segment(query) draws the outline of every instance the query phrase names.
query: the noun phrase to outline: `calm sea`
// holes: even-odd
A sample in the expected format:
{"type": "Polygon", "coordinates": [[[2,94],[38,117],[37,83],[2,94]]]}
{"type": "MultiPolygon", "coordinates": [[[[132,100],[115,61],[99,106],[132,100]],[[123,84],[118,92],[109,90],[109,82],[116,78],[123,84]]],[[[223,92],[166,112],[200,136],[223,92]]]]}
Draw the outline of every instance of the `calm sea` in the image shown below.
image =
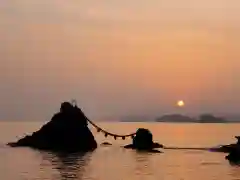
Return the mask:
{"type": "MultiPolygon", "coordinates": [[[[235,180],[240,179],[240,167],[232,166],[223,158],[226,154],[195,150],[163,150],[162,154],[141,153],[121,148],[122,145],[130,143],[131,139],[123,140],[115,140],[110,137],[105,138],[103,134],[99,133],[92,129],[99,144],[105,141],[113,143],[113,145],[106,147],[100,146],[96,151],[82,155],[63,156],[34,150],[27,148],[8,148],[4,144],[24,135],[24,133],[35,131],[43,124],[41,123],[23,122],[19,123],[13,122],[0,122],[0,129],[1,134],[0,141],[0,180],[63,180],[67,179],[78,180],[82,179],[97,180],[193,180],[235,180]]],[[[154,136],[154,140],[167,146],[186,147],[209,147],[221,144],[235,142],[234,135],[240,135],[240,124],[189,124],[145,123],[101,123],[99,125],[109,131],[122,134],[132,132],[141,127],[149,128],[152,132],[154,136]]]]}

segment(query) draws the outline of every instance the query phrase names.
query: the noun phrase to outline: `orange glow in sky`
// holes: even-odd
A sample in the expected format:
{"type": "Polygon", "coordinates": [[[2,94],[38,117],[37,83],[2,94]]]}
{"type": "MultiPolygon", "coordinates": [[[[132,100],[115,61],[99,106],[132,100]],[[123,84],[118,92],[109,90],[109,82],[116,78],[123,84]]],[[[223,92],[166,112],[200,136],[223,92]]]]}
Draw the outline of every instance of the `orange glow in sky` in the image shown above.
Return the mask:
{"type": "Polygon", "coordinates": [[[239,94],[240,86],[239,80],[240,55],[239,51],[240,41],[239,31],[240,3],[236,1],[231,3],[225,0],[206,0],[194,2],[189,0],[179,0],[145,1],[119,1],[113,0],[109,2],[92,0],[74,1],[41,1],[34,3],[28,0],[3,3],[2,10],[0,34],[1,65],[0,74],[1,84],[4,84],[0,96],[3,100],[0,105],[6,109],[2,112],[7,118],[11,114],[8,109],[15,109],[17,118],[20,111],[27,112],[30,107],[34,117],[48,113],[63,100],[76,98],[89,114],[94,116],[111,115],[119,115],[129,113],[155,113],[168,112],[174,110],[172,103],[177,101],[180,96],[188,103],[186,110],[190,112],[198,112],[208,110],[220,112],[225,111],[237,111],[240,100],[239,94]],[[15,104],[8,102],[14,97],[15,104]],[[44,106],[40,111],[39,106],[44,106]]]}

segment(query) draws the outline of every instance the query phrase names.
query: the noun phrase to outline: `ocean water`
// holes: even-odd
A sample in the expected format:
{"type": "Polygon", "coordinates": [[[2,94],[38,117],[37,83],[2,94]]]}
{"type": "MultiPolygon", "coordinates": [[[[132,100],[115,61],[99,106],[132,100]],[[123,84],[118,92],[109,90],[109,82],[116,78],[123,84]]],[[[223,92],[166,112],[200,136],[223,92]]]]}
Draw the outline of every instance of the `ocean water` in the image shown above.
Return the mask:
{"type": "MultiPolygon", "coordinates": [[[[25,134],[39,129],[43,123],[35,122],[0,122],[0,179],[5,180],[63,180],[67,179],[76,180],[86,179],[91,180],[204,180],[235,180],[240,179],[240,167],[230,165],[224,158],[226,154],[197,150],[162,150],[163,153],[158,154],[148,153],[139,153],[132,150],[125,150],[120,146],[130,143],[132,139],[120,140],[115,140],[110,137],[105,138],[103,134],[97,132],[93,128],[92,130],[99,144],[106,141],[112,143],[112,146],[100,146],[94,152],[83,154],[74,154],[70,156],[38,151],[27,148],[11,148],[4,145],[8,142],[15,140],[25,134]]],[[[210,147],[222,144],[235,142],[234,135],[240,135],[240,124],[190,124],[186,123],[182,124],[164,123],[101,123],[99,125],[109,131],[121,134],[133,132],[140,127],[144,127],[151,130],[156,141],[170,147],[210,147]]]]}

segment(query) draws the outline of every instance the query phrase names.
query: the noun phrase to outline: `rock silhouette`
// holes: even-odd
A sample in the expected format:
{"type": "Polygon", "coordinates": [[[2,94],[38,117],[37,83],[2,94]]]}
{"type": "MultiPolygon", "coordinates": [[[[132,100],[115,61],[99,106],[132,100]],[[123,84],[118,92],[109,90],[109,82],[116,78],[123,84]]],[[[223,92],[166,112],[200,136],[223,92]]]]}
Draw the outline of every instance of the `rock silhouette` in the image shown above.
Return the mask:
{"type": "Polygon", "coordinates": [[[87,118],[81,110],[76,106],[74,106],[68,102],[65,102],[61,104],[60,112],[57,113],[52,117],[51,121],[41,127],[41,129],[31,135],[28,135],[21,139],[16,142],[8,143],[9,146],[14,147],[19,147],[23,146],[30,147],[43,150],[62,151],[64,152],[67,151],[73,152],[78,151],[85,152],[93,150],[97,148],[97,144],[92,133],[91,132],[88,127],[87,118]]]}
{"type": "Polygon", "coordinates": [[[104,142],[100,144],[103,146],[111,146],[112,144],[108,142],[104,142]]]}
{"type": "Polygon", "coordinates": [[[154,143],[153,141],[153,137],[152,134],[148,129],[140,128],[139,128],[136,133],[135,137],[133,139],[132,144],[130,144],[123,147],[125,148],[135,149],[137,150],[144,151],[148,151],[161,152],[153,149],[157,148],[161,148],[164,146],[158,143],[154,143]]]}
{"type": "Polygon", "coordinates": [[[236,164],[240,165],[240,146],[239,145],[237,146],[236,147],[231,149],[230,153],[225,157],[231,164],[236,164]]]}
{"type": "Polygon", "coordinates": [[[220,146],[215,148],[211,148],[210,151],[218,152],[229,153],[231,152],[235,149],[240,147],[240,136],[235,136],[236,140],[237,138],[237,143],[233,144],[223,145],[220,146]]]}
{"type": "Polygon", "coordinates": [[[240,165],[240,136],[236,136],[234,137],[238,140],[236,144],[234,144],[228,145],[228,148],[226,152],[230,153],[224,158],[227,159],[230,163],[231,164],[236,165],[240,165]]]}

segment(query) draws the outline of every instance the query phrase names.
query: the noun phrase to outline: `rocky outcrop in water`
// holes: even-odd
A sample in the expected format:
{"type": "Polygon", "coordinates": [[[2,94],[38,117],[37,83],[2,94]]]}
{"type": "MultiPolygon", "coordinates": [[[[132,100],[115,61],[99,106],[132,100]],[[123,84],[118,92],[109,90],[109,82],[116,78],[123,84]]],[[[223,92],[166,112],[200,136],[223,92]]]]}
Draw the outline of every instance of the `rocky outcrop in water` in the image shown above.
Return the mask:
{"type": "Polygon", "coordinates": [[[135,137],[133,139],[132,144],[131,144],[124,146],[124,148],[140,150],[141,151],[152,151],[159,152],[161,152],[153,149],[157,148],[161,148],[164,146],[158,143],[154,143],[153,141],[153,137],[152,134],[148,129],[140,128],[139,128],[136,133],[135,137]]]}
{"type": "Polygon", "coordinates": [[[236,136],[234,137],[238,140],[236,144],[225,145],[223,147],[222,145],[222,149],[225,151],[223,152],[230,153],[224,158],[228,160],[230,164],[235,165],[240,165],[240,136],[236,136]]]}
{"type": "Polygon", "coordinates": [[[104,142],[100,144],[103,146],[111,146],[112,144],[108,142],[104,142]]]}
{"type": "Polygon", "coordinates": [[[231,164],[236,164],[240,165],[240,146],[239,145],[237,146],[234,148],[233,147],[229,154],[225,157],[231,164]]]}
{"type": "Polygon", "coordinates": [[[237,138],[237,143],[233,144],[224,145],[220,145],[219,147],[210,148],[210,151],[214,152],[218,152],[229,153],[233,151],[235,149],[239,147],[240,147],[240,136],[235,136],[236,140],[237,138]]]}
{"type": "Polygon", "coordinates": [[[92,133],[91,132],[88,127],[87,118],[84,114],[78,107],[71,104],[67,102],[63,102],[61,106],[60,111],[53,116],[50,122],[42,126],[40,130],[24,137],[16,142],[8,143],[9,146],[14,147],[23,147],[21,146],[36,148],[36,149],[58,151],[78,151],[85,152],[93,150],[97,148],[97,144],[92,133]]]}

